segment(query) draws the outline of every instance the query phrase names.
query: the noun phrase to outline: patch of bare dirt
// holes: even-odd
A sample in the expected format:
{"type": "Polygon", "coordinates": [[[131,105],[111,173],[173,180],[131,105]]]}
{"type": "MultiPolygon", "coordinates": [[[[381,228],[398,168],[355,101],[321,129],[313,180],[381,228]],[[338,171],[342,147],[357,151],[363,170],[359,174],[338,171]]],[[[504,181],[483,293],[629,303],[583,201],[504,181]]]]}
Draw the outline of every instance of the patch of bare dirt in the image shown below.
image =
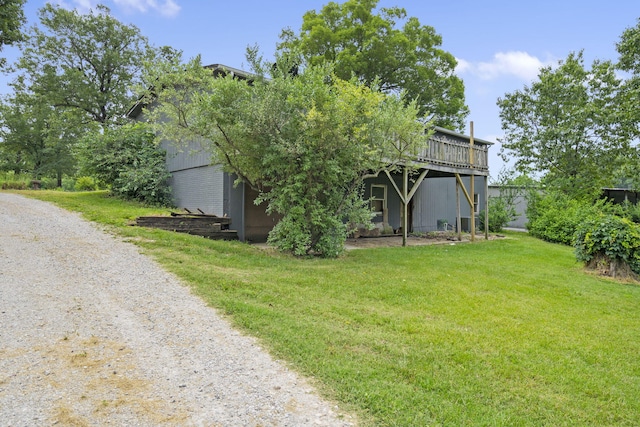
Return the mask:
{"type": "MultiPolygon", "coordinates": [[[[430,232],[423,235],[409,235],[407,238],[407,246],[433,245],[436,244],[454,244],[458,243],[471,242],[471,235],[467,233],[461,234],[461,240],[458,240],[458,233],[448,232],[430,232]]],[[[347,249],[373,248],[384,247],[401,247],[403,242],[402,235],[394,235],[390,236],[347,238],[345,245],[347,249]]],[[[489,234],[489,240],[505,238],[505,235],[495,234],[489,234]]],[[[485,234],[476,234],[475,241],[481,241],[485,240],[485,234]]]]}

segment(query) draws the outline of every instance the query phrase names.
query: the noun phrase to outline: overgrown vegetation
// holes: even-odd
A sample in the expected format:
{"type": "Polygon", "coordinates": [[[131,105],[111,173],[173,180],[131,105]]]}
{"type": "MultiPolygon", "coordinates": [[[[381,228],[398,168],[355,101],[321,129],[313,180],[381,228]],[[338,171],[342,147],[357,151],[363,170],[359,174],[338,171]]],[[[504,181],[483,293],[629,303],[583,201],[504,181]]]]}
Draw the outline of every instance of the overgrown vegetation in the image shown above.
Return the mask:
{"type": "Polygon", "coordinates": [[[527,228],[532,235],[550,242],[571,245],[579,225],[591,216],[598,215],[604,211],[610,211],[614,208],[603,200],[595,202],[588,200],[578,200],[558,191],[548,191],[542,194],[538,193],[531,193],[528,198],[527,213],[528,221],[527,228]]]}
{"type": "Polygon", "coordinates": [[[29,184],[29,180],[25,177],[18,174],[17,175],[11,172],[0,173],[0,188],[4,190],[8,190],[12,189],[17,190],[23,190],[28,188],[29,184]]]}
{"type": "Polygon", "coordinates": [[[542,194],[533,192],[530,196],[527,213],[529,220],[527,227],[532,235],[550,242],[574,245],[578,261],[584,262],[588,267],[612,276],[625,275],[626,270],[635,273],[626,275],[637,278],[640,265],[637,261],[640,253],[637,249],[640,245],[639,220],[640,205],[627,203],[620,205],[604,199],[599,199],[593,202],[588,199],[579,200],[558,192],[547,192],[542,194]]]}
{"type": "Polygon", "coordinates": [[[579,226],[574,239],[576,254],[578,260],[595,269],[601,270],[614,277],[631,277],[640,275],[640,225],[635,223],[628,219],[613,215],[592,216],[579,226]]]}
{"type": "MultiPolygon", "coordinates": [[[[169,174],[165,165],[165,152],[157,147],[154,141],[156,137],[144,123],[138,123],[107,130],[101,135],[92,135],[84,140],[83,170],[105,184],[109,185],[112,192],[125,199],[132,200],[137,200],[150,205],[167,206],[172,206],[171,190],[168,184],[169,174]]],[[[84,183],[78,185],[86,185],[86,178],[84,183]]]]}
{"type": "Polygon", "coordinates": [[[363,426],[472,425],[512,426],[557,425],[603,425],[632,426],[640,424],[640,378],[637,360],[640,349],[636,326],[640,323],[640,288],[585,274],[568,246],[551,244],[519,233],[509,234],[506,239],[470,244],[356,250],[338,259],[298,259],[234,242],[219,242],[188,235],[126,226],[136,216],[160,212],[95,193],[27,192],[80,212],[90,219],[110,225],[115,231],[138,245],[191,286],[204,299],[242,329],[255,336],[275,355],[316,381],[323,393],[361,416],[363,426]]]}
{"type": "MultiPolygon", "coordinates": [[[[516,185],[512,185],[507,181],[503,181],[499,188],[499,195],[494,197],[489,197],[488,201],[489,207],[489,222],[488,226],[490,232],[500,232],[510,222],[518,218],[518,215],[515,209],[517,198],[524,196],[527,191],[526,187],[516,185]]],[[[480,226],[481,230],[485,227],[486,211],[482,210],[479,214],[480,226]]]]}

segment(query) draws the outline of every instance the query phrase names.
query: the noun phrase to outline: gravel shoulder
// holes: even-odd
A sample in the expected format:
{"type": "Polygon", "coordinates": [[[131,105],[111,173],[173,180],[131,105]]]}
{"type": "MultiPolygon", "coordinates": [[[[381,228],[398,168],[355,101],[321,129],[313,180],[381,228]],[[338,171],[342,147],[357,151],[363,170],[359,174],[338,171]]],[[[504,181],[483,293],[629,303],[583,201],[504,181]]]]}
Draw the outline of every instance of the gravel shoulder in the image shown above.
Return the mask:
{"type": "Polygon", "coordinates": [[[0,191],[0,415],[0,426],[63,425],[87,426],[110,425],[150,426],[353,426],[357,422],[334,405],[321,399],[308,381],[269,356],[254,339],[240,334],[177,279],[139,252],[135,246],[117,239],[76,215],[43,202],[0,191]]]}

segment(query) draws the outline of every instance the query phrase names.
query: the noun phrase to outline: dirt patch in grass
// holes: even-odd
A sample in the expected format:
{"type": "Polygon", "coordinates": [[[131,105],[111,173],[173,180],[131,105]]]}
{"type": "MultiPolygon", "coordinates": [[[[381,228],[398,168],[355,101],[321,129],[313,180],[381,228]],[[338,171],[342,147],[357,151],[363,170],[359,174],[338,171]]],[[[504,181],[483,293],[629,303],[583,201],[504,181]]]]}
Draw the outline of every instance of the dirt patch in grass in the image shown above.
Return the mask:
{"type": "MultiPolygon", "coordinates": [[[[414,246],[440,244],[451,244],[471,242],[471,234],[464,233],[459,241],[457,233],[449,232],[430,232],[420,235],[411,235],[407,237],[407,246],[414,246]]],[[[384,247],[402,247],[402,235],[393,235],[391,236],[370,237],[348,238],[345,244],[347,249],[371,248],[384,247]]],[[[506,237],[500,234],[489,234],[489,240],[501,239],[506,237]]],[[[475,239],[479,241],[485,240],[485,234],[476,234],[475,239]]]]}
{"type": "Polygon", "coordinates": [[[620,281],[635,282],[640,282],[640,276],[633,271],[629,265],[629,264],[621,260],[612,260],[603,253],[600,253],[595,256],[586,264],[586,268],[593,271],[602,276],[611,277],[620,281]]]}

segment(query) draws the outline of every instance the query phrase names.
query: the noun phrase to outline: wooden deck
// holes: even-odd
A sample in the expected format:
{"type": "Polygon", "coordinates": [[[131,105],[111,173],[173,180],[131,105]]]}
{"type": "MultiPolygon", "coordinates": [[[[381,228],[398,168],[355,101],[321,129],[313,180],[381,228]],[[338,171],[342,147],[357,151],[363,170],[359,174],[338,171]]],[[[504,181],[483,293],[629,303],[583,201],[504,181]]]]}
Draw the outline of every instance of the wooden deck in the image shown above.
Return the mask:
{"type": "Polygon", "coordinates": [[[421,164],[424,169],[430,169],[436,173],[440,172],[446,174],[458,173],[464,175],[488,175],[489,171],[488,158],[488,149],[494,143],[478,139],[475,140],[474,145],[470,144],[470,137],[442,128],[436,127],[435,131],[429,140],[428,146],[417,155],[417,162],[421,164]]]}

